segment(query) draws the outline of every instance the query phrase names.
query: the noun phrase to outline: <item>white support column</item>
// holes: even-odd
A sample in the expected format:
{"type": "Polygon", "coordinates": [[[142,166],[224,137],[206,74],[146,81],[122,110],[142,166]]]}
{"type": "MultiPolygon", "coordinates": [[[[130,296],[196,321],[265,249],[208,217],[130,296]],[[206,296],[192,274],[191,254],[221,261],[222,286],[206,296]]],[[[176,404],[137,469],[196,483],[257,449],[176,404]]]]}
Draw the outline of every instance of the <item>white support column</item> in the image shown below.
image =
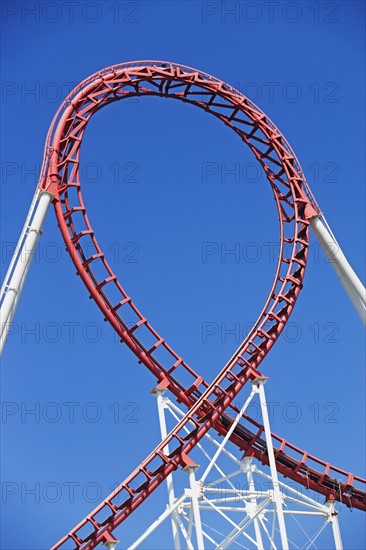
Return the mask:
{"type": "MultiPolygon", "coordinates": [[[[244,457],[243,462],[244,467],[244,471],[247,475],[248,487],[249,491],[255,493],[255,487],[253,475],[253,468],[254,470],[253,461],[253,457],[244,457]]],[[[260,550],[264,550],[259,521],[257,517],[255,517],[254,522],[254,526],[256,539],[257,549],[260,550]]],[[[257,499],[253,496],[250,500],[251,509],[251,513],[255,513],[257,505],[257,499]]]]}
{"type": "Polygon", "coordinates": [[[0,354],[4,346],[6,339],[25,280],[28,273],[29,269],[48,209],[53,197],[51,193],[44,191],[37,195],[37,200],[34,205],[34,211],[27,218],[28,224],[23,231],[19,242],[20,248],[15,250],[2,290],[3,299],[0,310],[0,354]]]}
{"type": "Polygon", "coordinates": [[[366,291],[364,286],[347,260],[334,236],[330,230],[323,216],[315,216],[310,220],[310,224],[322,247],[346,291],[362,320],[366,325],[366,291]]]}
{"type": "Polygon", "coordinates": [[[106,545],[107,550],[116,550],[117,546],[120,541],[118,540],[108,541],[104,542],[105,547],[106,545]]]}
{"type": "Polygon", "coordinates": [[[339,524],[338,517],[336,514],[332,519],[332,526],[333,534],[335,542],[335,546],[336,550],[343,550],[343,547],[341,535],[339,524]]]}
{"type": "MultiPolygon", "coordinates": [[[[167,434],[167,429],[166,425],[164,400],[163,396],[166,390],[165,389],[155,388],[152,392],[157,398],[158,413],[161,437],[162,442],[166,438],[167,434]]],[[[180,550],[180,540],[178,528],[177,513],[176,509],[172,512],[171,521],[174,545],[174,550],[180,550]]],[[[173,507],[175,499],[173,480],[172,475],[169,475],[166,480],[167,486],[169,507],[173,507]]],[[[169,455],[169,448],[170,447],[166,446],[163,452],[167,455],[169,455]]]]}
{"type": "Polygon", "coordinates": [[[273,488],[274,501],[278,519],[281,542],[281,550],[289,550],[286,528],[282,504],[282,495],[280,490],[275,460],[268,413],[265,397],[264,385],[267,379],[263,377],[264,378],[257,378],[253,381],[253,385],[257,388],[259,395],[266,442],[270,468],[273,488]]]}
{"type": "Polygon", "coordinates": [[[8,281],[11,275],[17,256],[16,252],[20,250],[25,236],[28,228],[29,228],[31,219],[32,219],[36,204],[38,200],[41,190],[37,189],[34,195],[24,224],[14,252],[12,257],[0,291],[0,301],[2,300],[5,289],[8,281]]]}
{"type": "Polygon", "coordinates": [[[204,544],[202,528],[198,497],[198,487],[195,475],[195,471],[197,470],[198,466],[187,466],[185,469],[189,476],[189,480],[191,492],[191,498],[193,511],[193,515],[195,526],[197,545],[197,550],[204,550],[204,544]]]}
{"type": "Polygon", "coordinates": [[[335,508],[335,500],[328,500],[325,504],[329,509],[329,521],[331,522],[333,534],[335,545],[335,550],[343,550],[343,546],[340,529],[338,519],[338,514],[335,508]]]}

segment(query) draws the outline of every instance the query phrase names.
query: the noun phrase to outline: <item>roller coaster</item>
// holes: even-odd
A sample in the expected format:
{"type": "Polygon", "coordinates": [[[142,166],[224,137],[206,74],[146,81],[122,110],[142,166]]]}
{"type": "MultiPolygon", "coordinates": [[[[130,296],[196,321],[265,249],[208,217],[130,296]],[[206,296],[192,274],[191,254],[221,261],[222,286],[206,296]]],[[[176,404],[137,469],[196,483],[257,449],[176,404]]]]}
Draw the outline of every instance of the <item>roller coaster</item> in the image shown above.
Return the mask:
{"type": "MultiPolygon", "coordinates": [[[[74,89],[60,106],[48,131],[40,179],[18,244],[1,289],[1,344],[3,348],[32,259],[32,254],[23,255],[21,250],[34,251],[49,205],[53,205],[57,222],[69,254],[80,278],[105,319],[137,358],[157,379],[157,391],[166,392],[186,410],[173,429],[119,486],[53,547],[89,550],[101,543],[115,542],[112,532],[133,513],[178,468],[194,468],[189,454],[211,432],[229,439],[242,452],[271,467],[271,456],[278,473],[324,496],[326,500],[339,501],[347,506],[366,511],[366,480],[309,454],[280,436],[272,433],[273,449],[265,436],[267,428],[234,405],[234,400],[245,385],[260,388],[265,379],[260,365],[279,337],[289,319],[302,288],[308,254],[310,227],[317,236],[361,318],[365,322],[365,289],[341,251],[307,183],[299,162],[289,144],[276,126],[251,100],[229,85],[201,71],[178,64],[160,61],[138,61],[111,66],[90,76],[74,89]],[[80,152],[85,130],[92,116],[106,105],[129,98],[155,96],[178,100],[195,106],[214,116],[236,133],[260,164],[271,187],[278,212],[280,231],[279,255],[271,290],[252,329],[213,381],[206,380],[180,357],[137,307],[112,270],[97,240],[83,201],[80,178],[80,152]]],[[[287,545],[281,537],[283,549],[287,545]]]]}

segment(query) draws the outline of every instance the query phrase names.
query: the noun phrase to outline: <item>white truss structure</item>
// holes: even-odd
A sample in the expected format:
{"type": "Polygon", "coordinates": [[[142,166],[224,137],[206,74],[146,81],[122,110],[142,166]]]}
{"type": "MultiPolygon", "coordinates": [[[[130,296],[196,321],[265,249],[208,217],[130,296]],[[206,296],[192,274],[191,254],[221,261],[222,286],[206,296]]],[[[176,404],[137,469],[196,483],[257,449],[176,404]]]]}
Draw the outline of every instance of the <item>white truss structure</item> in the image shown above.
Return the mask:
{"type": "MultiPolygon", "coordinates": [[[[336,550],[343,550],[341,535],[334,501],[320,503],[303,492],[280,481],[277,475],[264,388],[267,379],[263,377],[253,381],[250,394],[223,440],[219,441],[209,433],[197,446],[202,456],[202,468],[195,464],[184,469],[188,476],[187,483],[180,496],[175,497],[175,473],[167,478],[168,501],[165,511],[127,549],[147,548],[143,545],[147,538],[167,520],[171,521],[172,541],[166,544],[166,548],[197,550],[211,549],[222,550],[233,548],[283,550],[295,548],[310,549],[317,548],[316,544],[324,531],[328,530],[336,550]],[[230,448],[229,437],[253,399],[259,399],[270,465],[269,473],[262,470],[258,461],[251,456],[236,457],[230,448]],[[292,537],[296,528],[296,542],[292,537]],[[304,525],[308,521],[311,527],[304,525]],[[298,534],[302,538],[299,544],[298,534]],[[225,466],[220,465],[223,459],[225,466]],[[202,472],[199,478],[198,471],[202,472]]],[[[156,395],[161,435],[163,439],[167,432],[167,414],[177,422],[185,413],[164,394],[165,390],[157,388],[151,392],[156,395]]]]}

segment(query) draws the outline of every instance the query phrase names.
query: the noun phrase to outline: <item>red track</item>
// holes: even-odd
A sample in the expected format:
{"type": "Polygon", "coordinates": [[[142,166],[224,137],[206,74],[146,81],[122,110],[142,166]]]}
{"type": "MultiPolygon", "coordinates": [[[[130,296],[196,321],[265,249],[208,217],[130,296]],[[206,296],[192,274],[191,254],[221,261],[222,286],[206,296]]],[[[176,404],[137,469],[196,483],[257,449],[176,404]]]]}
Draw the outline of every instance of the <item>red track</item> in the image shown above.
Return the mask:
{"type": "MultiPolygon", "coordinates": [[[[258,367],[281,333],[292,311],[302,286],[308,251],[309,219],[320,211],[307,185],[300,166],[291,148],[281,133],[262,111],[247,98],[228,85],[202,72],[184,66],[164,62],[142,61],[110,67],[90,77],[73,90],[57,113],[48,133],[40,188],[47,189],[55,195],[54,204],[58,224],[77,271],[105,318],[137,357],[176,398],[188,408],[187,414],[174,429],[123,483],[78,525],[52,548],[59,548],[72,540],[76,548],[89,549],[111,538],[111,532],[139,506],[171,472],[189,462],[188,454],[200,439],[212,428],[224,435],[232,421],[225,409],[236,410],[232,402],[244,385],[260,375],[258,367]],[[87,216],[80,188],[79,167],[80,146],[88,122],[94,113],[109,103],[129,97],[151,95],[176,99],[195,105],[214,115],[233,130],[252,151],[264,170],[273,191],[280,222],[280,254],[271,291],[254,327],[213,382],[209,384],[189,367],[153,328],[128,296],[109,266],[98,244],[87,216]],[[163,451],[168,442],[172,451],[167,457],[163,451]],[[145,341],[152,336],[155,344],[147,346],[145,341]],[[93,254],[85,255],[84,250],[93,250],[93,254]],[[189,428],[188,436],[183,427],[189,428]]],[[[286,476],[328,497],[332,496],[350,506],[366,510],[365,480],[343,471],[310,455],[273,434],[277,469],[286,476]],[[355,480],[363,489],[355,488],[355,480]]],[[[239,424],[230,439],[241,449],[251,453],[264,463],[268,463],[266,444],[262,438],[263,427],[246,415],[246,426],[239,424]]]]}

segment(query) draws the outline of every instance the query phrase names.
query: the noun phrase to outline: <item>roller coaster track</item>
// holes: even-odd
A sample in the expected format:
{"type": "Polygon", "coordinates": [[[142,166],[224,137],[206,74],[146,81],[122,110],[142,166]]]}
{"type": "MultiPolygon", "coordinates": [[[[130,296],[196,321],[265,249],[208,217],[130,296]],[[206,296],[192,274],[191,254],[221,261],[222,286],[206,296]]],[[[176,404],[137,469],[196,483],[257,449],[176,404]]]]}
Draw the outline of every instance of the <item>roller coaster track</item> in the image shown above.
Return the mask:
{"type": "MultiPolygon", "coordinates": [[[[225,435],[232,422],[232,413],[238,411],[232,402],[243,387],[260,376],[260,365],[278,338],[290,316],[302,287],[307,260],[310,220],[321,212],[308,186],[296,156],[279,130],[259,108],[234,88],[203,72],[178,64],[156,61],[141,61],[112,66],[89,77],[71,92],[56,114],[47,136],[43,166],[38,192],[51,194],[59,227],[78,274],[106,320],[136,356],[139,362],[147,367],[156,378],[160,387],[169,390],[187,409],[186,415],[167,436],[120,486],[54,546],[54,550],[72,542],[75,548],[86,550],[111,539],[111,533],[176,469],[190,464],[189,453],[211,428],[225,435]],[[255,325],[213,382],[208,383],[185,362],[153,328],[121,285],[108,263],[97,241],[84,205],[79,176],[80,147],[87,125],[93,114],[108,104],[135,96],[154,96],[175,99],[194,105],[215,116],[235,132],[250,149],[262,167],[271,186],[278,212],[280,232],[280,253],[271,290],[255,325]],[[170,450],[169,456],[164,451],[168,443],[170,450]]],[[[308,488],[355,508],[366,510],[366,481],[316,458],[273,433],[277,471],[308,488]]],[[[241,450],[254,456],[264,464],[268,464],[267,446],[262,436],[263,426],[245,415],[234,431],[230,439],[241,450]]]]}

